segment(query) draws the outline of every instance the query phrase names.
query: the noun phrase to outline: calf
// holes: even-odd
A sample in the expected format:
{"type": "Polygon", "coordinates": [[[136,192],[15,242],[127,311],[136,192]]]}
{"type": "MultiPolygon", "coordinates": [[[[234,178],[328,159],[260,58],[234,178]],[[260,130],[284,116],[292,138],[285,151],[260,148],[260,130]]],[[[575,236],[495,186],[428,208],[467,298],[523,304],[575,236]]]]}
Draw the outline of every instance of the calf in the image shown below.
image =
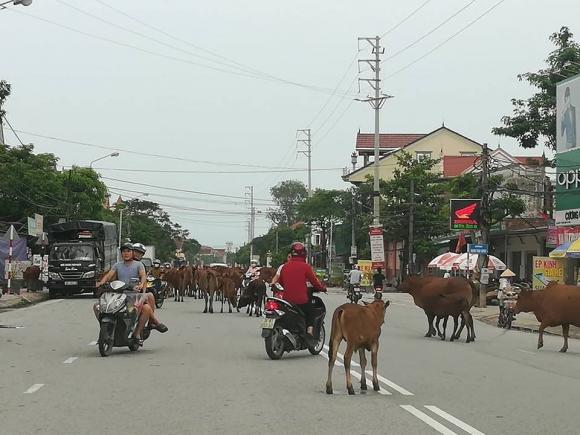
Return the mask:
{"type": "Polygon", "coordinates": [[[237,292],[234,281],[230,278],[226,277],[221,277],[223,278],[219,278],[221,291],[222,292],[221,311],[219,312],[223,313],[224,299],[227,300],[229,308],[229,313],[232,313],[232,305],[236,307],[237,292]]]}
{"type": "Polygon", "coordinates": [[[348,395],[354,394],[351,378],[350,369],[352,354],[358,349],[361,369],[361,390],[367,390],[365,370],[366,362],[365,350],[370,351],[373,374],[372,380],[374,391],[380,391],[377,370],[377,356],[379,345],[379,338],[387,307],[390,301],[384,302],[377,297],[373,303],[362,305],[348,303],[342,305],[335,310],[332,320],[331,334],[329,342],[329,353],[328,376],[326,384],[326,394],[333,394],[332,379],[332,373],[336,359],[339,346],[343,339],[348,343],[344,355],[344,363],[348,395]]]}
{"type": "Polygon", "coordinates": [[[516,313],[525,312],[533,312],[540,323],[537,349],[543,347],[543,332],[546,327],[562,326],[564,340],[564,344],[559,352],[566,352],[568,348],[569,325],[580,326],[580,288],[575,286],[559,284],[551,281],[544,290],[535,291],[522,289],[518,297],[515,310],[516,313]]]}

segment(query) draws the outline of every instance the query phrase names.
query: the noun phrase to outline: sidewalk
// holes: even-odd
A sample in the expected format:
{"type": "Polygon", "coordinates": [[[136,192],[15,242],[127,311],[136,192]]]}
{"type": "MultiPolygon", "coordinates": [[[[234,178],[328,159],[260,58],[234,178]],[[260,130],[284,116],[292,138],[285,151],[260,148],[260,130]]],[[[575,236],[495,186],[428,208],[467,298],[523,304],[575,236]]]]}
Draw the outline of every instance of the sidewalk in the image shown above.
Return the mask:
{"type": "MultiPolygon", "coordinates": [[[[533,313],[520,313],[516,315],[516,319],[512,324],[512,329],[514,329],[537,333],[539,329],[539,323],[533,313]]],[[[488,306],[485,308],[481,308],[473,307],[471,310],[472,316],[476,319],[494,326],[497,326],[497,322],[499,311],[499,306],[488,306]]],[[[562,326],[546,328],[544,332],[549,334],[562,336],[562,326]]],[[[580,328],[574,326],[570,326],[569,337],[572,338],[580,339],[580,328]]]]}
{"type": "Polygon", "coordinates": [[[34,304],[41,302],[49,298],[49,294],[47,290],[40,291],[36,292],[29,292],[23,289],[20,290],[20,295],[4,293],[0,298],[0,311],[28,306],[34,304]]]}

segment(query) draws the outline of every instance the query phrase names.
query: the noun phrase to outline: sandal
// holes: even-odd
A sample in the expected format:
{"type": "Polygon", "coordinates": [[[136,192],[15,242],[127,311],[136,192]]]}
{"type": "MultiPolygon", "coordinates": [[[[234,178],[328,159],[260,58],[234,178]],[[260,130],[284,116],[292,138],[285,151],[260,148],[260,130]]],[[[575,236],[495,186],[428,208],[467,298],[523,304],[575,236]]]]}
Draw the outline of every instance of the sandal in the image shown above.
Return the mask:
{"type": "Polygon", "coordinates": [[[167,326],[161,323],[159,323],[153,328],[155,329],[161,333],[164,333],[168,331],[168,330],[167,326]]]}

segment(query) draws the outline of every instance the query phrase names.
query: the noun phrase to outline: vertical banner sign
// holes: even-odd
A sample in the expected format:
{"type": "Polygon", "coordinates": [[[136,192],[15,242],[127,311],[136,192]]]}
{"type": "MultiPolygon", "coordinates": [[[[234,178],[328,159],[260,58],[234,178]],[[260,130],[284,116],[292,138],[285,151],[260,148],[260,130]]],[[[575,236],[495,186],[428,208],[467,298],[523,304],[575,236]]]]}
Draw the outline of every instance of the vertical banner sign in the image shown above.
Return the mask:
{"type": "Polygon", "coordinates": [[[557,226],[580,226],[580,204],[578,200],[580,193],[580,133],[578,129],[580,125],[580,74],[569,79],[559,82],[556,89],[556,161],[556,204],[554,216],[557,226]]]}
{"type": "Polygon", "coordinates": [[[533,290],[541,290],[551,281],[562,283],[564,282],[564,260],[554,258],[539,256],[533,256],[533,290]]]}
{"type": "Polygon", "coordinates": [[[481,199],[450,199],[450,226],[451,230],[475,230],[480,228],[480,215],[481,199]]]}
{"type": "Polygon", "coordinates": [[[370,234],[370,245],[372,265],[373,268],[382,268],[384,271],[385,256],[383,234],[383,230],[382,225],[378,227],[371,227],[369,234],[370,234]]]}
{"type": "Polygon", "coordinates": [[[36,233],[35,235],[41,235],[43,232],[43,215],[34,213],[36,214],[34,216],[35,221],[36,233]]]}

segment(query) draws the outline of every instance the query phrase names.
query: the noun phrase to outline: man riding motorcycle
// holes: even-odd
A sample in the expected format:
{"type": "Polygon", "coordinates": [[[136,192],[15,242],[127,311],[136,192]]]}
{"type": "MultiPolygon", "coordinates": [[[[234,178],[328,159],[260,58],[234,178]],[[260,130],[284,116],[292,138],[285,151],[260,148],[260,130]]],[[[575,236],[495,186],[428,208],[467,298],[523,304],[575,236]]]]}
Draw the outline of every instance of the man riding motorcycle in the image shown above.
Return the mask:
{"type": "Polygon", "coordinates": [[[326,292],[326,288],[317,278],[310,265],[306,263],[307,252],[304,244],[295,241],[291,246],[290,259],[281,270],[279,282],[284,288],[282,298],[287,301],[299,307],[304,312],[307,329],[307,339],[310,345],[315,346],[316,340],[313,335],[314,319],[314,315],[310,301],[310,294],[306,283],[310,282],[314,289],[322,292],[326,292]]]}
{"type": "Polygon", "coordinates": [[[155,278],[161,278],[162,274],[161,263],[159,259],[155,259],[152,264],[152,267],[149,274],[155,278]]]}
{"type": "MultiPolygon", "coordinates": [[[[120,248],[122,256],[122,262],[117,263],[97,282],[96,286],[99,287],[105,283],[116,279],[128,283],[135,279],[139,279],[139,283],[136,287],[136,291],[143,292],[146,288],[147,281],[144,267],[142,263],[134,260],[133,246],[129,243],[125,243],[120,248]]],[[[135,307],[139,312],[139,320],[134,332],[133,336],[141,342],[142,332],[148,321],[151,328],[163,333],[169,329],[158,320],[153,311],[155,306],[154,296],[150,293],[145,293],[140,303],[136,303],[135,307]],[[154,301],[150,302],[151,298],[154,301]]],[[[98,302],[92,307],[98,319],[98,302]]]]}

